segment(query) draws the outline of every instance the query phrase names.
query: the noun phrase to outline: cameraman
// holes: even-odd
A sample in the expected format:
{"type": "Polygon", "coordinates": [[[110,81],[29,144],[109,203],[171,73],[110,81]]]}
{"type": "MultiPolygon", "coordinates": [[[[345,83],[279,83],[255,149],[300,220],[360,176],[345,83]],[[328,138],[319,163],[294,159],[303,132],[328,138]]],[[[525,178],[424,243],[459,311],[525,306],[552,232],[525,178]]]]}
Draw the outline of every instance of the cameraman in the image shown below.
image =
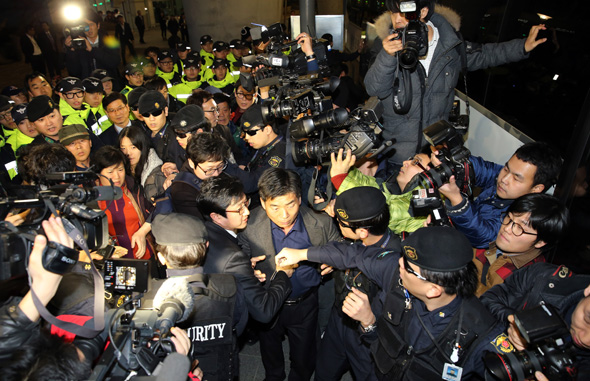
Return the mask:
{"type": "Polygon", "coordinates": [[[376,29],[381,40],[376,40],[372,49],[379,50],[374,62],[368,71],[364,81],[369,96],[378,96],[385,104],[383,139],[396,138],[396,153],[389,159],[392,164],[399,166],[403,160],[420,151],[422,129],[441,119],[448,119],[454,98],[454,90],[462,70],[461,51],[465,51],[467,58],[467,69],[471,71],[522,60],[528,57],[529,52],[547,39],[536,40],[538,32],[545,29],[544,25],[533,26],[527,39],[518,39],[498,44],[466,44],[457,35],[459,17],[453,10],[439,5],[435,10],[435,0],[415,0],[421,23],[426,23],[428,30],[428,49],[426,57],[420,57],[416,70],[398,69],[399,52],[404,48],[400,33],[402,29],[408,25],[408,21],[399,8],[400,0],[386,0],[387,11],[376,20],[376,29]],[[407,112],[395,112],[394,107],[394,95],[405,97],[412,102],[407,112]],[[402,75],[409,76],[409,84],[405,86],[400,80],[399,93],[394,94],[394,82],[399,70],[402,75]],[[419,90],[427,82],[424,91],[419,90]]]}
{"type": "MultiPolygon", "coordinates": [[[[470,156],[471,170],[475,176],[474,185],[483,189],[476,200],[470,201],[461,192],[455,183],[455,176],[450,176],[450,181],[439,188],[440,193],[447,198],[445,205],[449,216],[457,229],[464,233],[475,248],[487,248],[492,241],[496,238],[502,222],[502,214],[516,198],[531,193],[543,193],[556,183],[560,172],[562,160],[558,152],[547,143],[539,142],[532,142],[519,147],[504,166],[483,160],[481,157],[470,156]]],[[[436,157],[436,151],[431,157],[432,165],[437,167],[441,163],[436,157]]]]}
{"type": "Polygon", "coordinates": [[[105,34],[101,32],[100,27],[102,20],[100,16],[91,9],[87,9],[83,21],[88,27],[88,31],[85,32],[85,49],[79,50],[73,48],[71,35],[65,38],[65,57],[66,65],[69,75],[79,78],[85,78],[91,76],[94,69],[105,69],[111,78],[119,78],[118,67],[120,60],[120,49],[105,45],[105,34]]]}
{"type": "MultiPolygon", "coordinates": [[[[481,296],[480,300],[496,318],[507,325],[510,340],[518,350],[524,349],[526,343],[520,335],[514,321],[513,313],[532,308],[541,304],[549,304],[556,308],[565,321],[570,330],[571,337],[565,339],[574,344],[576,361],[578,371],[577,380],[590,380],[590,288],[584,290],[590,282],[590,276],[575,274],[565,266],[559,266],[547,263],[538,263],[518,270],[502,284],[496,285],[481,296]]],[[[542,380],[546,379],[537,372],[537,379],[542,380]]]]}

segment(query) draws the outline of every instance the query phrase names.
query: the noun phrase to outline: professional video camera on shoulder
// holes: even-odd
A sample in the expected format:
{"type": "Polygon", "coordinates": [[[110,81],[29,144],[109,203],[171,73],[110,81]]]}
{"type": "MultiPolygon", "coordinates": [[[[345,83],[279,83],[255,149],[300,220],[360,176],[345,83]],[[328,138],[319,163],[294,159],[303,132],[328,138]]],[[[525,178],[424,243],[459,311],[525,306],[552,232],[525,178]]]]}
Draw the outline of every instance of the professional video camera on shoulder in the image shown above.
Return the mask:
{"type": "Polygon", "coordinates": [[[383,106],[376,96],[367,101],[365,105],[354,110],[349,117],[348,112],[344,108],[332,109],[315,116],[307,116],[293,122],[289,129],[290,136],[293,141],[291,149],[293,159],[296,165],[301,165],[329,161],[330,152],[337,153],[340,148],[346,150],[350,149],[355,156],[359,159],[365,156],[375,156],[381,153],[387,148],[392,146],[392,141],[383,141],[381,134],[382,130],[379,120],[383,111],[383,106]]]}
{"type": "Polygon", "coordinates": [[[515,314],[515,322],[520,333],[528,344],[528,348],[518,352],[509,352],[502,354],[489,352],[484,359],[486,369],[490,372],[494,379],[501,380],[516,380],[535,379],[535,372],[540,370],[549,380],[572,380],[576,378],[577,372],[574,362],[574,351],[572,345],[564,339],[569,333],[569,329],[557,310],[550,305],[543,304],[528,310],[520,311],[515,314]]]}
{"type": "MultiPolygon", "coordinates": [[[[49,173],[45,177],[43,189],[33,188],[31,197],[26,199],[13,197],[0,199],[0,220],[4,220],[9,212],[21,212],[27,210],[28,215],[24,223],[17,227],[7,222],[0,222],[0,281],[25,274],[35,235],[44,233],[40,223],[54,214],[61,217],[68,234],[76,230],[83,236],[74,238],[80,247],[87,246],[90,251],[102,248],[108,244],[108,220],[104,213],[87,207],[86,203],[98,200],[115,200],[122,196],[122,188],[111,186],[93,186],[98,176],[93,172],[71,172],[49,173]]],[[[43,254],[43,266],[49,271],[60,274],[68,272],[77,262],[78,251],[50,242],[43,254]]]]}
{"type": "Polygon", "coordinates": [[[64,17],[67,21],[66,25],[63,30],[64,38],[71,37],[71,47],[76,50],[86,50],[86,34],[89,30],[89,26],[82,18],[82,10],[77,5],[69,5],[63,8],[63,13],[64,17]]]}

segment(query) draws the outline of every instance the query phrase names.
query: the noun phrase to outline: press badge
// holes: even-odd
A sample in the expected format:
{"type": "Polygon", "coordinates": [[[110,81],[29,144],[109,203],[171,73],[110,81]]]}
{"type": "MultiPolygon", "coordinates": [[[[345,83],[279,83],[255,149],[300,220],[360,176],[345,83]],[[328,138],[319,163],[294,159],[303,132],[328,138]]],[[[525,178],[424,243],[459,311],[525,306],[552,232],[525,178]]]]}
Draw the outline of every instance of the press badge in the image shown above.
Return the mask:
{"type": "Polygon", "coordinates": [[[444,380],[453,381],[457,381],[461,379],[462,371],[462,367],[457,366],[453,364],[445,363],[445,364],[442,375],[442,379],[444,380]]]}

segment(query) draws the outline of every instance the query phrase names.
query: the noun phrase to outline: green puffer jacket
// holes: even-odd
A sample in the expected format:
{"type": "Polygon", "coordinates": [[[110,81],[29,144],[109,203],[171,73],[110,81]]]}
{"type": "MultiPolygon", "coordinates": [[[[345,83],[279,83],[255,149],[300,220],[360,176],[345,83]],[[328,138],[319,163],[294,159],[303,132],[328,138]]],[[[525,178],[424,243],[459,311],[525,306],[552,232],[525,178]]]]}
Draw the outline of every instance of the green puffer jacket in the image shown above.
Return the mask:
{"type": "Polygon", "coordinates": [[[422,227],[426,217],[412,217],[408,211],[412,195],[412,191],[399,195],[391,194],[387,188],[378,182],[376,178],[362,174],[357,168],[352,168],[338,190],[337,195],[351,188],[362,186],[369,186],[381,189],[386,199],[387,204],[389,208],[390,214],[389,228],[398,235],[404,232],[413,232],[422,227]]]}

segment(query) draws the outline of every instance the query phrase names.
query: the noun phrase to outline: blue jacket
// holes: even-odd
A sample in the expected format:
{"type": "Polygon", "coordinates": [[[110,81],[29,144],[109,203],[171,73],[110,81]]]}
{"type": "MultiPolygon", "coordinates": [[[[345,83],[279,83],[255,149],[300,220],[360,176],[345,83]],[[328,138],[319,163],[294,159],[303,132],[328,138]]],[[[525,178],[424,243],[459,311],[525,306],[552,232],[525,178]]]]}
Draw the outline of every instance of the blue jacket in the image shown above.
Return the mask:
{"type": "Polygon", "coordinates": [[[483,160],[481,157],[471,156],[470,158],[475,176],[475,186],[482,188],[482,192],[473,202],[464,197],[461,203],[456,206],[451,206],[447,199],[446,204],[447,212],[453,223],[457,229],[466,235],[473,247],[478,248],[485,248],[489,247],[489,243],[495,240],[500,228],[502,220],[502,213],[506,210],[514,200],[506,200],[498,198],[496,194],[496,182],[499,173],[504,166],[483,160]]]}

